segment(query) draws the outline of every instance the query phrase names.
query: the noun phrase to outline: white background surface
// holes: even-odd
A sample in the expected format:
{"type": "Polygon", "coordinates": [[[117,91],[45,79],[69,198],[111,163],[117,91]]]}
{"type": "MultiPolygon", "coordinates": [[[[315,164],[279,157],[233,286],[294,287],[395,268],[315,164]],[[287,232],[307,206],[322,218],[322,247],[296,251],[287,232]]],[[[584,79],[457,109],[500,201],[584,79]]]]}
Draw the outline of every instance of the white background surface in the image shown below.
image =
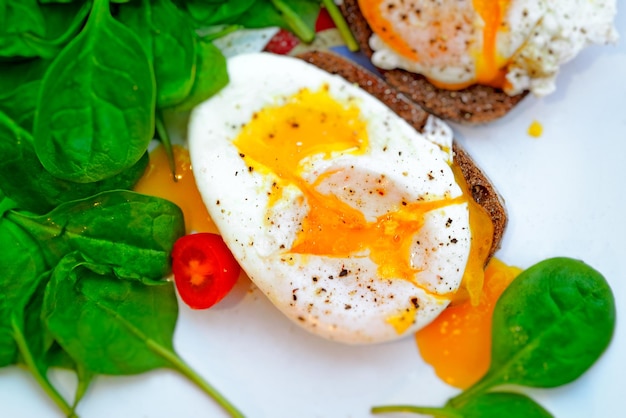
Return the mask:
{"type": "MultiPolygon", "coordinates": [[[[626,15],[621,14],[617,24],[623,40],[616,46],[591,47],[564,68],[558,80],[557,92],[545,99],[527,98],[507,117],[487,127],[454,127],[457,138],[491,178],[506,201],[511,221],[498,257],[507,263],[527,267],[550,256],[567,256],[582,259],[602,273],[611,284],[618,305],[618,326],[612,343],[605,355],[578,381],[554,390],[524,390],[557,417],[612,417],[622,410],[626,375],[626,288],[623,265],[626,260],[626,28],[626,15]],[[526,132],[533,119],[543,124],[544,132],[540,138],[531,138],[526,132]]],[[[440,406],[458,391],[442,383],[422,361],[412,338],[380,346],[358,347],[340,345],[306,334],[280,315],[258,292],[249,291],[249,283],[241,281],[230,296],[211,310],[196,313],[182,307],[174,344],[183,358],[251,418],[370,417],[370,406],[400,403],[440,406]]],[[[211,400],[174,372],[160,371],[134,377],[98,377],[77,410],[83,418],[154,418],[219,417],[224,416],[211,400]]],[[[56,418],[61,416],[27,372],[14,367],[0,369],[0,417],[56,418]]],[[[52,377],[69,397],[73,390],[73,380],[65,373],[54,373],[52,377]]]]}

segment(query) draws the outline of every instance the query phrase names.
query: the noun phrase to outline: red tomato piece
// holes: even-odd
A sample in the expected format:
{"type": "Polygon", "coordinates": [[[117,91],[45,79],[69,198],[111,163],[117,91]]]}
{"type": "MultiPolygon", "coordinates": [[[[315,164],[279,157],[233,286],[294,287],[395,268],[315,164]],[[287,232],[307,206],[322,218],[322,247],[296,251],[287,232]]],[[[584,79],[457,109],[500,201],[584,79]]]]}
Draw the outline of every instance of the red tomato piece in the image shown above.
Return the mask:
{"type": "Polygon", "coordinates": [[[281,28],[271,39],[265,47],[265,51],[270,52],[277,54],[284,55],[288,54],[294,47],[298,45],[300,41],[296,36],[289,32],[281,28]]]}
{"type": "Polygon", "coordinates": [[[329,13],[326,8],[321,8],[315,24],[315,31],[320,32],[329,29],[335,28],[336,26],[329,13]]]}
{"type": "Polygon", "coordinates": [[[240,267],[220,235],[211,233],[197,233],[181,237],[175,242],[172,253],[172,266],[176,288],[182,300],[193,309],[206,309],[219,302],[228,294],[235,284],[240,272],[240,267]]]}

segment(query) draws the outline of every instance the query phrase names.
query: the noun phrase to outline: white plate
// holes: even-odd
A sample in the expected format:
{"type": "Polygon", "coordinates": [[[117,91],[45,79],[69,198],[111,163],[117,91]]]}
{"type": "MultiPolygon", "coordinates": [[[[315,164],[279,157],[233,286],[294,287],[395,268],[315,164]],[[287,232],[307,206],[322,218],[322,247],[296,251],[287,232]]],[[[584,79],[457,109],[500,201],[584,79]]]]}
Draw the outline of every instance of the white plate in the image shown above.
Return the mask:
{"type": "MultiPolygon", "coordinates": [[[[526,267],[551,256],[561,255],[582,259],[605,275],[612,286],[618,305],[618,328],[608,352],[579,380],[558,389],[525,391],[557,417],[611,417],[623,409],[623,385],[626,366],[626,298],[623,264],[626,259],[626,195],[626,18],[622,13],[616,22],[623,39],[617,46],[590,47],[561,71],[557,93],[543,99],[527,98],[507,117],[486,127],[455,127],[458,139],[492,179],[507,202],[511,222],[498,257],[509,264],[526,267]],[[544,134],[538,139],[528,136],[527,129],[534,119],[543,124],[544,134]]],[[[352,347],[329,342],[305,333],[280,315],[258,291],[248,291],[249,283],[243,282],[221,304],[205,312],[193,312],[182,307],[174,343],[180,355],[246,414],[254,418],[355,418],[370,417],[370,406],[403,403],[440,406],[458,391],[442,383],[422,360],[413,339],[369,347],[352,347]]],[[[217,405],[175,372],[159,371],[128,378],[98,377],[77,410],[83,418],[153,418],[224,417],[217,405]]],[[[62,416],[30,376],[22,370],[14,367],[0,369],[0,416],[16,418],[52,418],[62,416]]],[[[55,372],[52,376],[68,397],[74,385],[68,374],[55,372]]]]}

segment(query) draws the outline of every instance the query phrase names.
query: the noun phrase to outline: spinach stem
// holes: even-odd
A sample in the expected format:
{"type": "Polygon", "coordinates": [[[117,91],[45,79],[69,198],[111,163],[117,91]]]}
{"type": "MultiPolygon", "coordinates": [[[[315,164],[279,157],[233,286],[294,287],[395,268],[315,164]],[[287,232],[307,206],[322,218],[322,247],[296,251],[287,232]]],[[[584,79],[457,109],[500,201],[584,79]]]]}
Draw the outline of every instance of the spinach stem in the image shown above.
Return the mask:
{"type": "Polygon", "coordinates": [[[498,383],[499,378],[499,374],[488,373],[480,380],[470,387],[466,389],[448,401],[449,405],[456,407],[460,406],[467,402],[468,400],[485,392],[490,388],[494,386],[498,383]]]}
{"type": "Polygon", "coordinates": [[[463,418],[463,416],[456,410],[450,408],[428,407],[405,405],[393,405],[389,406],[377,406],[371,408],[371,413],[374,414],[402,412],[418,414],[425,414],[434,416],[438,418],[463,418]]]}
{"type": "Polygon", "coordinates": [[[19,331],[19,327],[17,326],[15,317],[12,317],[12,326],[15,340],[23,360],[28,369],[29,369],[39,384],[46,393],[68,418],[78,418],[73,409],[63,397],[41,372],[34,359],[22,332],[19,331]]]}
{"type": "Polygon", "coordinates": [[[218,39],[243,28],[241,25],[232,24],[227,26],[226,26],[221,29],[217,31],[199,35],[203,41],[212,42],[213,40],[218,39]]]}
{"type": "Polygon", "coordinates": [[[168,158],[169,165],[172,176],[173,181],[177,182],[178,179],[176,173],[176,165],[171,142],[169,134],[165,125],[162,112],[160,109],[156,109],[155,114],[155,124],[157,133],[161,143],[163,145],[168,158]]]}
{"type": "Polygon", "coordinates": [[[244,414],[240,411],[218,391],[198,374],[174,352],[165,348],[153,340],[149,339],[145,341],[150,349],[171,363],[174,369],[180,372],[210,396],[234,418],[244,418],[244,414]]]}
{"type": "Polygon", "coordinates": [[[273,5],[282,13],[286,21],[296,36],[306,43],[312,42],[315,36],[315,32],[309,28],[301,18],[282,0],[270,0],[273,5]]]}
{"type": "Polygon", "coordinates": [[[335,25],[339,31],[346,45],[350,51],[355,52],[359,50],[359,46],[347,23],[344,18],[334,0],[322,0],[323,5],[327,10],[329,14],[335,25]]]}

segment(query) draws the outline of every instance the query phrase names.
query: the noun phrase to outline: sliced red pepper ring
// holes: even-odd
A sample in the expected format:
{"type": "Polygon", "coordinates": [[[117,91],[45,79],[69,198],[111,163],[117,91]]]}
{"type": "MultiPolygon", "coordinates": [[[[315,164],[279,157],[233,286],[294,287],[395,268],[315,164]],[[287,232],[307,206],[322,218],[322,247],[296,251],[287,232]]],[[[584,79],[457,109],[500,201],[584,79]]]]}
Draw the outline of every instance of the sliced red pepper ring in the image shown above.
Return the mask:
{"type": "Polygon", "coordinates": [[[172,253],[172,266],[176,288],[183,302],[193,309],[205,309],[214,305],[224,298],[233,288],[240,273],[240,267],[220,235],[211,233],[198,233],[184,236],[175,242],[172,253]]]}

